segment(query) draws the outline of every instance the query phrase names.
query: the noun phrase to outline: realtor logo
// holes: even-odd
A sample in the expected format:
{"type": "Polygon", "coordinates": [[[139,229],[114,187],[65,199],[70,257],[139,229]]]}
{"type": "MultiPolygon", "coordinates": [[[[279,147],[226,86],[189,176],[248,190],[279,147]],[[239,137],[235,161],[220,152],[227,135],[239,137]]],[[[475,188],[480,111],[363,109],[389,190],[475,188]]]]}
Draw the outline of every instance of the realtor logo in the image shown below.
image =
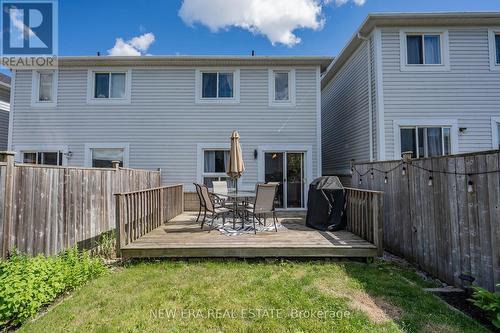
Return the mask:
{"type": "Polygon", "coordinates": [[[1,47],[2,65],[13,68],[32,68],[55,67],[57,51],[57,0],[1,0],[2,16],[2,43],[1,47]]]}

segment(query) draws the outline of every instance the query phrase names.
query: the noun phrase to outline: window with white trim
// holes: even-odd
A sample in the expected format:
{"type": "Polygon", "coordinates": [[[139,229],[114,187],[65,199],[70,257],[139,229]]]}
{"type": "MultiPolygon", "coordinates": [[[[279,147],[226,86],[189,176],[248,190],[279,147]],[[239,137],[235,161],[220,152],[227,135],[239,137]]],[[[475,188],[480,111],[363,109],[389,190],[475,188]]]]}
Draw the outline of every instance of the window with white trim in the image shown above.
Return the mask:
{"type": "Polygon", "coordinates": [[[494,71],[500,70],[500,28],[496,28],[498,29],[488,29],[489,41],[490,63],[490,69],[494,71]]]}
{"type": "Polygon", "coordinates": [[[112,168],[112,161],[119,161],[119,167],[123,167],[124,158],[125,150],[124,148],[90,148],[91,154],[92,167],[101,168],[112,168]]]}
{"type": "Polygon", "coordinates": [[[228,187],[234,188],[234,183],[231,178],[227,176],[226,171],[228,167],[229,159],[229,150],[225,150],[204,149],[203,152],[203,170],[202,177],[203,183],[209,187],[209,188],[213,187],[212,182],[215,181],[221,181],[226,180],[228,183],[228,187]]]}
{"type": "Polygon", "coordinates": [[[23,163],[31,164],[48,165],[63,166],[63,151],[22,151],[22,159],[23,163]]]}
{"type": "Polygon", "coordinates": [[[98,99],[126,99],[126,72],[95,72],[94,75],[93,94],[93,98],[98,99]]]}
{"type": "Polygon", "coordinates": [[[420,30],[412,30],[404,29],[400,30],[400,45],[401,71],[446,71],[450,70],[449,51],[449,42],[448,31],[445,29],[423,28],[420,30]]]}
{"type": "Polygon", "coordinates": [[[45,70],[41,70],[37,71],[33,71],[32,90],[32,106],[53,106],[56,104],[57,94],[57,71],[45,70]]]}
{"type": "Polygon", "coordinates": [[[412,158],[418,158],[438,156],[442,156],[451,154],[451,127],[427,126],[400,126],[400,148],[401,146],[400,155],[404,152],[412,152],[412,158]]]}
{"type": "Polygon", "coordinates": [[[294,104],[295,100],[295,71],[292,69],[273,69],[269,71],[269,101],[271,105],[287,105],[294,104]]]}

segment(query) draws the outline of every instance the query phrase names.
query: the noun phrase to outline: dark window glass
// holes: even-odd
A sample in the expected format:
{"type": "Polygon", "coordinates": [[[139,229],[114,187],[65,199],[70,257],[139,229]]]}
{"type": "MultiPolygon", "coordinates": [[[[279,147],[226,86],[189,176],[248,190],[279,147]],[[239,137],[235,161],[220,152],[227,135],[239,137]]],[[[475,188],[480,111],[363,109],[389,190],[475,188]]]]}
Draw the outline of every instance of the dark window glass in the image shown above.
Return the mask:
{"type": "Polygon", "coordinates": [[[49,165],[58,165],[58,153],[56,152],[44,152],[39,154],[43,155],[42,164],[49,165]]]}
{"type": "Polygon", "coordinates": [[[107,73],[96,73],[95,76],[95,98],[109,98],[109,74],[107,73]]]}
{"type": "Polygon", "coordinates": [[[498,35],[495,35],[496,53],[496,64],[500,64],[500,34],[496,34],[498,35]]]}
{"type": "Polygon", "coordinates": [[[23,163],[37,164],[37,154],[35,153],[24,153],[23,159],[23,163]]]}
{"type": "Polygon", "coordinates": [[[202,98],[216,98],[217,96],[217,73],[203,73],[202,76],[202,98]]]}
{"type": "Polygon", "coordinates": [[[123,149],[94,148],[92,151],[92,167],[107,168],[112,168],[112,161],[120,161],[119,167],[123,167],[123,156],[124,152],[123,149]]]}
{"type": "Polygon", "coordinates": [[[232,98],[233,96],[233,74],[231,73],[219,73],[219,96],[217,97],[224,98],[232,98]]]}
{"type": "Polygon", "coordinates": [[[408,35],[407,38],[407,63],[410,64],[423,64],[423,49],[422,36],[420,35],[408,35]]]}
{"type": "Polygon", "coordinates": [[[416,158],[417,157],[416,146],[416,130],[413,128],[403,128],[400,130],[401,142],[401,153],[412,151],[412,158],[416,158]]]}

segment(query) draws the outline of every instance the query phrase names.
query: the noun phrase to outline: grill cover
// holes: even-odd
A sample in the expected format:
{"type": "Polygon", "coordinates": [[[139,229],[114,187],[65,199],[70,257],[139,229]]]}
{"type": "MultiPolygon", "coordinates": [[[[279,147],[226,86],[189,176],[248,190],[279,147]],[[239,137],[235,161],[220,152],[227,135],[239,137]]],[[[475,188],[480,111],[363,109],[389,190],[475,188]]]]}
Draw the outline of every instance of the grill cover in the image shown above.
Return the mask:
{"type": "Polygon", "coordinates": [[[345,190],[338,177],[329,176],[315,179],[309,186],[308,199],[308,208],[306,220],[306,226],[323,231],[335,231],[344,229],[346,227],[345,204],[345,190]]]}

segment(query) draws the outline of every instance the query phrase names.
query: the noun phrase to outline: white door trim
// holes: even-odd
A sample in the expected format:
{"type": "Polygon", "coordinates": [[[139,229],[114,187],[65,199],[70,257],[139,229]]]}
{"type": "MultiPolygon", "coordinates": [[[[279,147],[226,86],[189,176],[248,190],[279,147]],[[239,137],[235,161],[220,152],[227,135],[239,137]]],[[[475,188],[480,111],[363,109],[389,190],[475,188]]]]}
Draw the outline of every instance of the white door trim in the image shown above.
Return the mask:
{"type": "MultiPolygon", "coordinates": [[[[308,193],[307,188],[309,184],[313,179],[312,168],[313,170],[312,155],[313,147],[309,145],[262,145],[258,147],[258,182],[265,182],[265,153],[268,152],[290,152],[288,153],[297,152],[304,153],[305,156],[304,167],[305,168],[304,173],[305,178],[304,179],[305,188],[304,191],[304,205],[307,209],[307,205],[308,193]]],[[[288,210],[303,210],[294,208],[288,210]]]]}

